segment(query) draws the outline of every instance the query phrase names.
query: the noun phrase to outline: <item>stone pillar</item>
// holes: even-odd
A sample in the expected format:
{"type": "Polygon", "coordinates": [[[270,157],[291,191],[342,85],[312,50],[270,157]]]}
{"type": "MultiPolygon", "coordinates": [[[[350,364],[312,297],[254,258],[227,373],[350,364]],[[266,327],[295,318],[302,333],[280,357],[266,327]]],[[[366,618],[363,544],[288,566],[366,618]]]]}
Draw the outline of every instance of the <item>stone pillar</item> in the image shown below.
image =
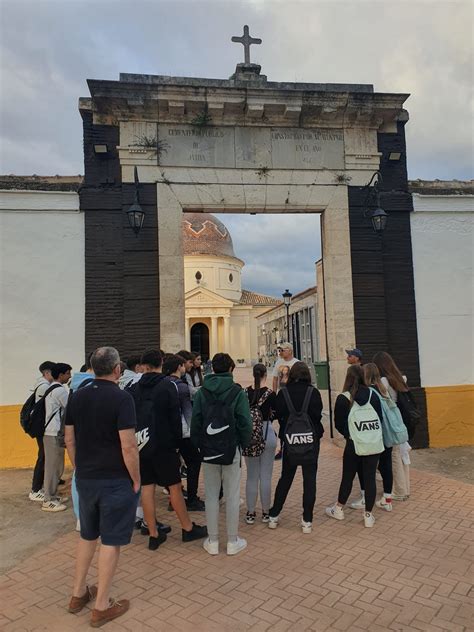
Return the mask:
{"type": "Polygon", "coordinates": [[[224,352],[230,354],[230,316],[224,316],[224,352]]]}
{"type": "Polygon", "coordinates": [[[190,319],[186,317],[185,322],[185,349],[189,351],[191,350],[191,346],[190,327],[190,319]]]}
{"type": "Polygon", "coordinates": [[[211,357],[218,352],[218,317],[213,316],[211,319],[211,334],[210,355],[211,357]]]}

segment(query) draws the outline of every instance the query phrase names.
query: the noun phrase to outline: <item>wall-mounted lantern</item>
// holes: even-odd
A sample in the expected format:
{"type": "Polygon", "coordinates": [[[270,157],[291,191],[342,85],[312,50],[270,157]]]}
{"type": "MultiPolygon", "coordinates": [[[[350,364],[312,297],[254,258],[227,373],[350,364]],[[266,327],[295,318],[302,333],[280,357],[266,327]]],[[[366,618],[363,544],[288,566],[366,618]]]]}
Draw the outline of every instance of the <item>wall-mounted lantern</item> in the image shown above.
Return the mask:
{"type": "Polygon", "coordinates": [[[135,165],[134,172],[135,190],[134,197],[134,201],[130,208],[128,209],[127,213],[129,224],[132,229],[137,237],[143,225],[145,217],[145,213],[139,203],[139,192],[138,187],[139,183],[137,167],[135,165]]]}

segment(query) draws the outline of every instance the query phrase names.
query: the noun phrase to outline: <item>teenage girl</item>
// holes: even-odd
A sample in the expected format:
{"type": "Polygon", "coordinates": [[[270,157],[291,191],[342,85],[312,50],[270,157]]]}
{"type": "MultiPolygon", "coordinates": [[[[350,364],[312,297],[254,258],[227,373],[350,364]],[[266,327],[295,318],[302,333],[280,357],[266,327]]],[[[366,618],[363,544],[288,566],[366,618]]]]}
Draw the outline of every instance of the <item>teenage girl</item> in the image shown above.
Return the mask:
{"type": "Polygon", "coordinates": [[[246,493],[247,510],[246,517],[247,524],[254,524],[256,517],[256,505],[258,490],[260,490],[260,499],[262,510],[262,522],[267,523],[269,519],[269,512],[271,500],[271,485],[276,445],[276,435],[272,426],[272,421],[274,413],[276,394],[265,385],[267,374],[266,367],[262,364],[256,364],[253,368],[254,385],[246,389],[250,407],[259,406],[263,420],[263,436],[265,440],[265,449],[259,457],[245,456],[247,470],[246,493]]]}

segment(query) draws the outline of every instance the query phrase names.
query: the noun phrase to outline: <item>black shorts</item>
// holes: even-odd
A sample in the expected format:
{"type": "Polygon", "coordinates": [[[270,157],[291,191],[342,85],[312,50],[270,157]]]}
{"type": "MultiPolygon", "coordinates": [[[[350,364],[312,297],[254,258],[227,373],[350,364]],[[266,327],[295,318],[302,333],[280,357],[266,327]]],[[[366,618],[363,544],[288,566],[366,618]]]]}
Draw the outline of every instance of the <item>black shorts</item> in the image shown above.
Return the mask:
{"type": "Polygon", "coordinates": [[[181,477],[180,473],[181,463],[179,453],[175,451],[157,451],[153,459],[149,459],[141,460],[140,465],[142,480],[142,485],[155,484],[166,487],[181,483],[181,477]]]}
{"type": "Polygon", "coordinates": [[[139,494],[134,493],[130,479],[75,479],[79,498],[79,513],[81,538],[92,541],[100,537],[103,544],[110,546],[121,546],[130,543],[133,532],[139,494]]]}

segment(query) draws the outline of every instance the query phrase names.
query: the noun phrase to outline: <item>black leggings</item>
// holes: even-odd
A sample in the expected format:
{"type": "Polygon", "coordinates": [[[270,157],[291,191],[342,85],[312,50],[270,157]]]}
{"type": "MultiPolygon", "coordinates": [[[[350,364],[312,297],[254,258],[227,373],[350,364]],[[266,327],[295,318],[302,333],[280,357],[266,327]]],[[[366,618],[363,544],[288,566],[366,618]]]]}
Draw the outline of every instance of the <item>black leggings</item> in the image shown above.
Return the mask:
{"type": "Polygon", "coordinates": [[[44,480],[44,475],[45,457],[44,450],[43,437],[41,437],[36,439],[38,446],[38,453],[36,463],[34,469],[32,481],[32,491],[36,493],[42,489],[44,480]]]}
{"type": "MultiPolygon", "coordinates": [[[[316,498],[316,480],[319,451],[319,439],[315,446],[316,457],[314,462],[301,466],[303,478],[303,520],[306,522],[312,522],[313,518],[313,511],[316,498]]],[[[282,510],[296,473],[298,466],[290,463],[287,456],[287,451],[283,449],[282,466],[282,472],[276,488],[273,505],[269,512],[270,516],[275,517],[279,515],[282,510]]]]}
{"type": "MultiPolygon", "coordinates": [[[[378,469],[382,477],[384,494],[392,494],[393,481],[392,460],[392,447],[389,448],[385,448],[384,452],[380,454],[379,460],[378,469]]],[[[361,491],[364,491],[364,484],[363,479],[362,464],[360,463],[357,470],[361,491]]]]}
{"type": "Polygon", "coordinates": [[[362,471],[365,494],[365,507],[366,511],[371,512],[375,503],[376,495],[376,481],[375,476],[380,454],[361,457],[356,454],[353,441],[348,438],[343,456],[343,472],[338,497],[338,504],[345,505],[351,493],[352,489],[353,481],[360,465],[362,471]]]}

